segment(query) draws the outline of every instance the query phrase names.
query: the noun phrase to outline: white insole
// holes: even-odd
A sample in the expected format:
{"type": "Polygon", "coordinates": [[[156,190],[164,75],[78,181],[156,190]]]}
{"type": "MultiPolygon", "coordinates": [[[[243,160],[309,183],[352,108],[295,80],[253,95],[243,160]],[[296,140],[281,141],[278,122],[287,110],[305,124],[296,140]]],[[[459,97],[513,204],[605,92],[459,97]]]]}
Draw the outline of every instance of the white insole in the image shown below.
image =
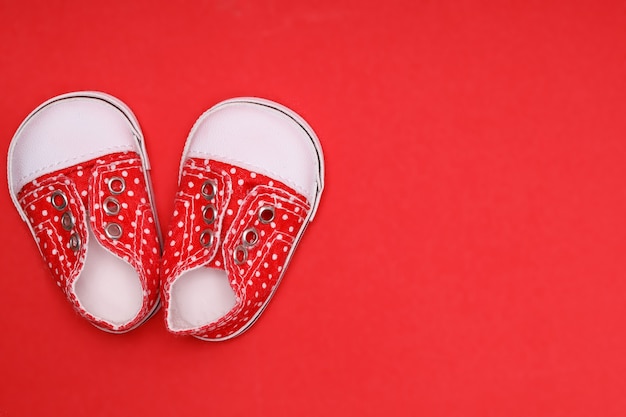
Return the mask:
{"type": "Polygon", "coordinates": [[[172,284],[169,321],[171,329],[180,330],[193,329],[210,323],[222,317],[236,305],[236,296],[230,285],[226,272],[222,270],[201,267],[186,272],[172,284]]]}
{"type": "Polygon", "coordinates": [[[131,265],[109,252],[98,243],[89,227],[89,246],[83,270],[75,283],[75,292],[78,299],[87,312],[98,318],[117,325],[124,325],[136,317],[141,308],[143,300],[143,292],[140,280],[136,271],[131,265]]]}

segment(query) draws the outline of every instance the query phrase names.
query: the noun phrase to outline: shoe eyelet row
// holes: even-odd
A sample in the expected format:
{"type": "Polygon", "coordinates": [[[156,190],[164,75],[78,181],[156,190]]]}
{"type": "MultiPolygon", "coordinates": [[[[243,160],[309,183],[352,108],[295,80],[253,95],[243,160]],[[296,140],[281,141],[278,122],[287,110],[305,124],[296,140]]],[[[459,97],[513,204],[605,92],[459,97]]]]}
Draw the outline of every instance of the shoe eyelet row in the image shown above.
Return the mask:
{"type": "MultiPolygon", "coordinates": [[[[248,258],[248,249],[258,243],[259,239],[259,232],[253,227],[248,228],[242,233],[241,244],[236,247],[235,248],[232,255],[235,264],[240,265],[246,262],[248,258]]],[[[257,214],[259,221],[264,224],[269,224],[274,220],[275,214],[275,208],[271,205],[265,205],[260,207],[257,214]]]]}
{"type": "MultiPolygon", "coordinates": [[[[201,190],[201,194],[207,201],[211,201],[217,194],[217,185],[216,181],[209,179],[202,184],[201,190]]],[[[214,204],[209,203],[202,208],[202,218],[207,225],[211,225],[216,221],[218,213],[214,204]]],[[[199,240],[202,247],[207,248],[213,246],[215,239],[215,234],[213,230],[209,229],[204,229],[199,236],[199,240]]]]}
{"type": "MultiPolygon", "coordinates": [[[[60,190],[54,190],[49,201],[55,210],[62,211],[66,209],[68,205],[68,199],[64,192],[60,190]]],[[[67,231],[71,232],[75,226],[75,219],[71,212],[68,210],[63,212],[60,219],[62,228],[67,231]]],[[[81,246],[81,241],[79,235],[74,231],[70,236],[68,248],[75,252],[79,250],[81,246]]]]}
{"type": "MultiPolygon", "coordinates": [[[[102,205],[104,211],[107,216],[116,216],[120,211],[121,205],[117,198],[108,195],[103,202],[102,205]]],[[[118,195],[125,191],[126,187],[126,183],[123,177],[114,176],[109,179],[107,183],[108,188],[111,194],[118,195]]],[[[115,222],[108,222],[105,227],[105,234],[109,239],[118,240],[123,235],[123,229],[121,225],[115,222]]]]}

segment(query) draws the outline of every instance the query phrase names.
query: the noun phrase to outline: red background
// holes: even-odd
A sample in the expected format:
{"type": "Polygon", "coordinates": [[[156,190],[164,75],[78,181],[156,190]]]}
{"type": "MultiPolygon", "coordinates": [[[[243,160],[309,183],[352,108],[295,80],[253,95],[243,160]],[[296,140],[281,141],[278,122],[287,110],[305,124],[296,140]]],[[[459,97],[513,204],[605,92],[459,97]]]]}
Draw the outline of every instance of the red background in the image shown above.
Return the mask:
{"type": "Polygon", "coordinates": [[[134,110],[146,135],[160,219],[165,229],[172,211],[180,152],[193,122],[208,107],[231,96],[254,95],[276,100],[298,111],[317,131],[326,154],[327,184],[318,215],[302,241],[275,299],[250,331],[231,341],[211,344],[167,334],[162,313],[134,332],[120,336],[98,331],[74,313],[52,281],[6,191],[1,193],[0,416],[113,416],[117,415],[182,416],[626,416],[626,7],[624,2],[383,1],[369,6],[359,1],[266,1],[153,2],[0,1],[0,139],[4,155],[19,124],[32,109],[54,95],[82,89],[97,89],[118,96],[134,110]]]}

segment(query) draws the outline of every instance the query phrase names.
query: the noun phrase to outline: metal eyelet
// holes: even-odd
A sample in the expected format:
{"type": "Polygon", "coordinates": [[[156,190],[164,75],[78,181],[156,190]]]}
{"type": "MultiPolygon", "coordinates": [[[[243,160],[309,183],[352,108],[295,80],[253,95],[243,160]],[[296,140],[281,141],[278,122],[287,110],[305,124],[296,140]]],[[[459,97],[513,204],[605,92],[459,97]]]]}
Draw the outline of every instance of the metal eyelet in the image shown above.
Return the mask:
{"type": "Polygon", "coordinates": [[[214,232],[210,229],[205,229],[200,235],[199,239],[200,243],[203,247],[207,248],[212,246],[214,242],[214,232]]]}
{"type": "Polygon", "coordinates": [[[106,236],[110,238],[110,239],[117,240],[121,237],[123,232],[122,228],[119,224],[112,222],[107,224],[105,228],[105,232],[106,236]]]}
{"type": "Polygon", "coordinates": [[[103,205],[104,210],[107,215],[111,216],[116,215],[119,213],[120,209],[120,204],[118,200],[114,197],[110,196],[104,200],[103,205]]]}
{"type": "Polygon", "coordinates": [[[257,230],[253,227],[252,227],[245,230],[242,235],[242,244],[246,247],[250,247],[254,245],[258,242],[259,238],[259,236],[257,230]]]}
{"type": "Polygon", "coordinates": [[[50,201],[52,205],[56,210],[60,211],[64,210],[67,206],[68,205],[68,201],[66,196],[64,192],[59,190],[55,190],[52,194],[51,196],[51,200],[50,201]]]}
{"type": "Polygon", "coordinates": [[[217,211],[214,205],[210,204],[209,204],[203,208],[202,213],[203,220],[204,220],[207,225],[213,224],[217,217],[217,211]]]}
{"type": "Polygon", "coordinates": [[[234,260],[235,264],[240,265],[246,262],[248,258],[248,252],[246,248],[242,245],[238,245],[234,250],[232,255],[234,260]]]}
{"type": "Polygon", "coordinates": [[[203,184],[201,188],[201,193],[204,198],[208,200],[210,200],[215,197],[215,196],[217,192],[217,185],[215,181],[213,180],[208,180],[203,183],[203,184]]]}
{"type": "Polygon", "coordinates": [[[275,214],[275,210],[273,206],[269,205],[266,205],[259,208],[258,215],[259,221],[262,223],[267,224],[274,220],[275,214]]]}
{"type": "Polygon", "coordinates": [[[115,176],[115,177],[110,178],[108,182],[108,187],[111,193],[115,195],[118,195],[125,191],[126,186],[125,181],[122,177],[115,176]]]}
{"type": "Polygon", "coordinates": [[[73,215],[69,211],[65,211],[67,212],[64,212],[61,218],[61,224],[63,228],[67,231],[69,231],[74,227],[75,223],[73,215]]]}
{"type": "Polygon", "coordinates": [[[68,245],[71,250],[75,252],[79,250],[81,246],[81,242],[80,238],[77,233],[73,233],[70,237],[68,245]]]}

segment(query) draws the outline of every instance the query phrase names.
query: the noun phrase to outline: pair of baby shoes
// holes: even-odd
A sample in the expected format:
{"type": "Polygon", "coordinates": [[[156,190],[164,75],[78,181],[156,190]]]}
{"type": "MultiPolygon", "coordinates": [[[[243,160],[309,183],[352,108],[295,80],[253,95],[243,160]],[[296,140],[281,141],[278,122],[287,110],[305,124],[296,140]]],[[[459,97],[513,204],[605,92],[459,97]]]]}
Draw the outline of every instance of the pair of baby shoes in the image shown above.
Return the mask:
{"type": "Polygon", "coordinates": [[[77,312],[100,329],[119,334],[136,328],[152,316],[163,302],[166,325],[170,332],[215,341],[236,337],[252,325],[274,294],[306,226],[315,215],[323,187],[324,170],[322,150],[314,132],[300,116],[277,103],[256,98],[238,98],[225,101],[206,111],[195,123],[184,146],[172,219],[168,231],[161,237],[149,175],[150,166],[143,136],[136,118],[124,102],[101,92],[77,92],[56,97],[40,105],[24,120],[11,141],[8,158],[8,182],[12,200],[33,235],[42,256],[56,282],[77,312]]]}

